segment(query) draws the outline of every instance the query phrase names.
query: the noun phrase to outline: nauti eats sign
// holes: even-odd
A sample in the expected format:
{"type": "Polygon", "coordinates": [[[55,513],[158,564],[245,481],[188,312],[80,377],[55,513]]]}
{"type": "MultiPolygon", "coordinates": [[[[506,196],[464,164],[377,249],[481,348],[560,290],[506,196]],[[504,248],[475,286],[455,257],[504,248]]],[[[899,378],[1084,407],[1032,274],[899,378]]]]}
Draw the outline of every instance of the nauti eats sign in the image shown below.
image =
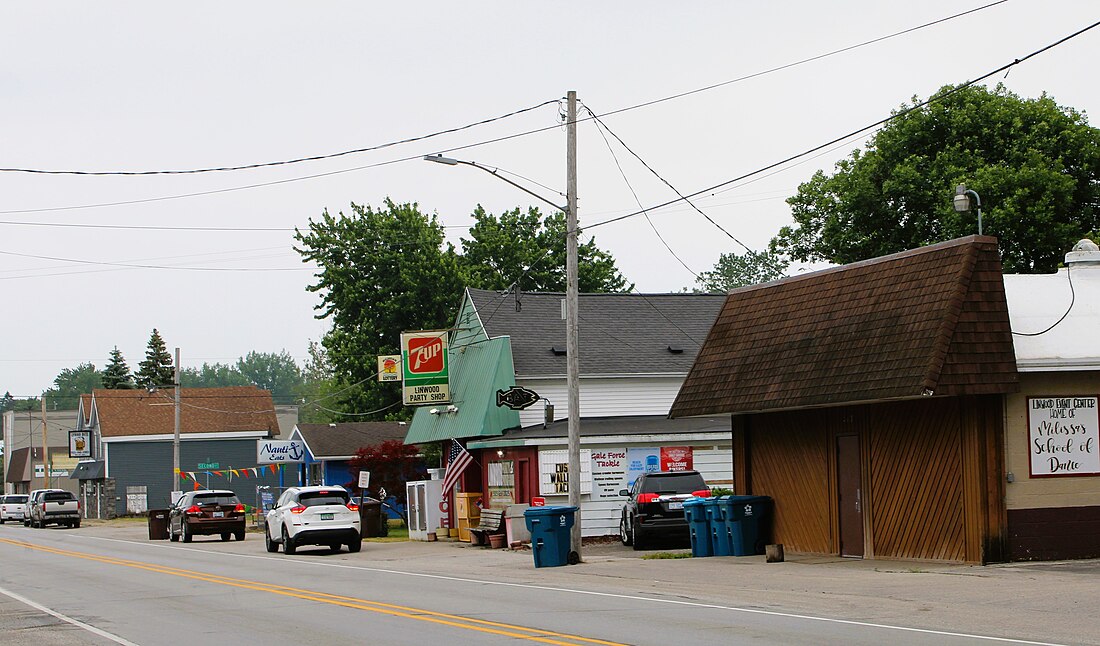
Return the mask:
{"type": "Polygon", "coordinates": [[[428,331],[404,332],[401,337],[403,388],[403,400],[405,405],[429,405],[451,402],[449,387],[447,331],[443,330],[428,331]]]}

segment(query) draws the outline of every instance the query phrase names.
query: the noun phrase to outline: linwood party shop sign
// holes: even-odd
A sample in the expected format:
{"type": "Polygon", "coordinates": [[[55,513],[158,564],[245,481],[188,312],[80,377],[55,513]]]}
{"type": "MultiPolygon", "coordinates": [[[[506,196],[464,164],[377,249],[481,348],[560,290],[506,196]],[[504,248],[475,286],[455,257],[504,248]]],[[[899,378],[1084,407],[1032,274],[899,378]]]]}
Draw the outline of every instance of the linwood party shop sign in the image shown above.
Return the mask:
{"type": "Polygon", "coordinates": [[[403,388],[404,405],[429,405],[451,402],[449,387],[447,330],[435,331],[419,331],[402,333],[401,338],[403,388]]]}
{"type": "Polygon", "coordinates": [[[1032,477],[1100,475],[1100,421],[1098,417],[1098,396],[1057,396],[1053,397],[1031,397],[1027,398],[1029,437],[1030,471],[1032,477]]]}

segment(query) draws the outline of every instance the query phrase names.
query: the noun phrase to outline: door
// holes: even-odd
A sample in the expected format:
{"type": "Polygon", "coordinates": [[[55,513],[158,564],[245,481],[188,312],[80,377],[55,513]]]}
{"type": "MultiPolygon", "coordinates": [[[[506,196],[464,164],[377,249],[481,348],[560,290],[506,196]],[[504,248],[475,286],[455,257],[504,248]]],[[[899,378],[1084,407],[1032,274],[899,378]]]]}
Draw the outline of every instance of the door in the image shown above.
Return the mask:
{"type": "Polygon", "coordinates": [[[862,558],[864,554],[864,529],[862,508],[860,442],[858,435],[837,436],[837,479],[840,556],[862,558]]]}

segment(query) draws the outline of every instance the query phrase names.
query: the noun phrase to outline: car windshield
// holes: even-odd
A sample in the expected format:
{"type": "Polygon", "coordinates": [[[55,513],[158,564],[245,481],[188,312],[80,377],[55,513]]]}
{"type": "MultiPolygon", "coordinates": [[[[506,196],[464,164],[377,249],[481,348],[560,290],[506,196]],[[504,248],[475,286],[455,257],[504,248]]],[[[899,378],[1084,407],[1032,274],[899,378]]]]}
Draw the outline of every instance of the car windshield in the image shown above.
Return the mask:
{"type": "Polygon", "coordinates": [[[6,501],[10,504],[14,504],[25,503],[27,499],[27,495],[16,495],[12,496],[8,496],[6,501]]]}
{"type": "Polygon", "coordinates": [[[193,504],[198,506],[215,505],[235,505],[240,504],[239,500],[236,495],[228,494],[205,494],[203,495],[196,495],[193,500],[193,504]]]}
{"type": "Polygon", "coordinates": [[[304,492],[299,495],[299,504],[308,507],[326,505],[346,505],[348,500],[348,496],[346,492],[332,491],[323,491],[319,492],[304,492]]]}
{"type": "Polygon", "coordinates": [[[45,494],[44,499],[47,501],[68,501],[76,499],[73,494],[69,492],[49,492],[45,494]]]}
{"type": "Polygon", "coordinates": [[[663,476],[649,476],[644,481],[640,493],[659,493],[663,494],[676,493],[689,493],[705,488],[705,482],[698,473],[685,473],[663,476]]]}

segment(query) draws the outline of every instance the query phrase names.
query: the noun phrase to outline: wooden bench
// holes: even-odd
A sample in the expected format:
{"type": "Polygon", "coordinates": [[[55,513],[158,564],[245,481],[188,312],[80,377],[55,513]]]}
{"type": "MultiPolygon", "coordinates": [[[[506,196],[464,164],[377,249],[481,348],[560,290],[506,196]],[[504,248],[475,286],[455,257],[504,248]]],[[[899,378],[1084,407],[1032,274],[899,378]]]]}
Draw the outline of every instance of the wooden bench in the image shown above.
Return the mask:
{"type": "Polygon", "coordinates": [[[480,513],[480,522],[478,526],[470,529],[471,539],[471,544],[480,545],[485,545],[489,544],[489,536],[504,533],[503,523],[504,519],[504,510],[492,509],[482,509],[480,513]]]}

